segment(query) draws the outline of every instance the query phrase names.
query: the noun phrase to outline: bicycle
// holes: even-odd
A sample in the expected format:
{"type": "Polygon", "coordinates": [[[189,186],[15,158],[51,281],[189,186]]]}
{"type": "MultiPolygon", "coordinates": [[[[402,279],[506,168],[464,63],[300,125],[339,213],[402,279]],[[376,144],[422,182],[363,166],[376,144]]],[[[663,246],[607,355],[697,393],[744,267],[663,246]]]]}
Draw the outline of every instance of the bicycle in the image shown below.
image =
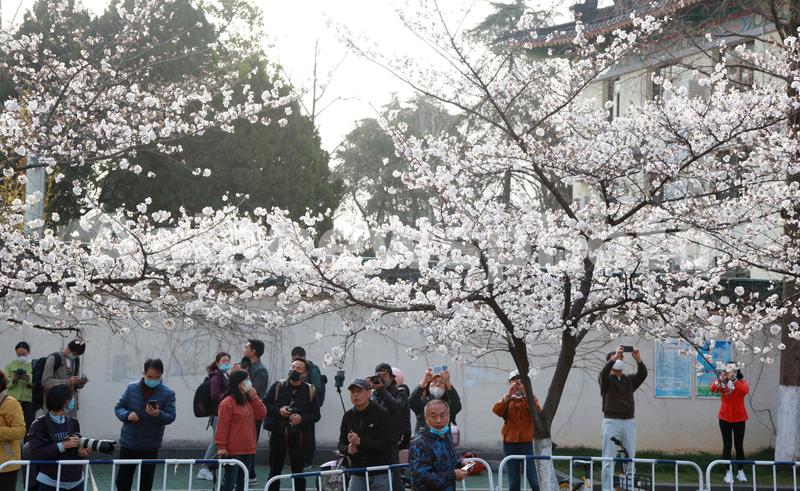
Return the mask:
{"type": "MultiPolygon", "coordinates": [[[[652,481],[651,477],[644,476],[637,474],[625,473],[625,467],[623,462],[619,462],[615,460],[613,463],[614,467],[613,486],[616,491],[646,491],[652,489],[652,481]],[[619,471],[616,473],[617,465],[619,463],[619,471]]],[[[630,459],[629,453],[620,440],[614,436],[609,439],[617,446],[616,458],[621,458],[630,459]]]]}

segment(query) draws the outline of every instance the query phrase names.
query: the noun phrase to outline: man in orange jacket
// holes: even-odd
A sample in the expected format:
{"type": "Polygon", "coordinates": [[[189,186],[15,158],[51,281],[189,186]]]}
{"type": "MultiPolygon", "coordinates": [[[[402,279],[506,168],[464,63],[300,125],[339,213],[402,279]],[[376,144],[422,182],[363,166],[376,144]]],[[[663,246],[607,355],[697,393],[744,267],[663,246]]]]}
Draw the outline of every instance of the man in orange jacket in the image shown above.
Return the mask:
{"type": "MultiPolygon", "coordinates": [[[[505,456],[514,455],[533,455],[533,439],[535,435],[533,421],[529,410],[526,391],[519,373],[516,369],[509,374],[509,388],[507,392],[492,408],[493,412],[504,420],[501,432],[503,440],[503,450],[505,456]]],[[[520,491],[520,484],[521,460],[510,460],[507,466],[509,474],[509,491],[520,491]]],[[[526,467],[526,475],[532,491],[538,491],[539,487],[534,460],[528,460],[526,467]]],[[[541,410],[538,400],[533,395],[533,400],[537,411],[541,410]]]]}

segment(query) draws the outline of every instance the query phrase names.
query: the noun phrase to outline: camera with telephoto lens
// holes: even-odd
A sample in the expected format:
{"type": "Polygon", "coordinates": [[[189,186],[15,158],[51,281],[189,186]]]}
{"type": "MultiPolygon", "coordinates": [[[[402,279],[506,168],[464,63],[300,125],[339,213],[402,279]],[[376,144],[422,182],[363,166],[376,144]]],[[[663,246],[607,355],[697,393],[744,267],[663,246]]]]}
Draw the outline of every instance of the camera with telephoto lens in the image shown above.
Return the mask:
{"type": "Polygon", "coordinates": [[[367,378],[373,385],[382,385],[383,383],[382,377],[380,375],[376,374],[367,378]]]}
{"type": "Polygon", "coordinates": [[[75,434],[71,434],[67,437],[79,437],[79,448],[89,449],[93,451],[108,454],[113,454],[117,441],[88,438],[75,434]]]}

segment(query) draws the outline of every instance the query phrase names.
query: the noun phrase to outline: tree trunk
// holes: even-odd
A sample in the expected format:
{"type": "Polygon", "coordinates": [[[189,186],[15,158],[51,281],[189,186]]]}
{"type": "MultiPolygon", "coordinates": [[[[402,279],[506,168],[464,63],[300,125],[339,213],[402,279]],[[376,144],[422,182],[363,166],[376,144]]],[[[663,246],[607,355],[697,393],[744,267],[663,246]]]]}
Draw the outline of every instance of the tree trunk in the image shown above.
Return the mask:
{"type": "MultiPolygon", "coordinates": [[[[554,462],[551,460],[535,460],[537,474],[541,491],[555,491],[559,489],[558,479],[554,467],[554,462]]],[[[533,443],[533,451],[535,456],[552,456],[552,440],[549,438],[536,438],[533,443]]]]}

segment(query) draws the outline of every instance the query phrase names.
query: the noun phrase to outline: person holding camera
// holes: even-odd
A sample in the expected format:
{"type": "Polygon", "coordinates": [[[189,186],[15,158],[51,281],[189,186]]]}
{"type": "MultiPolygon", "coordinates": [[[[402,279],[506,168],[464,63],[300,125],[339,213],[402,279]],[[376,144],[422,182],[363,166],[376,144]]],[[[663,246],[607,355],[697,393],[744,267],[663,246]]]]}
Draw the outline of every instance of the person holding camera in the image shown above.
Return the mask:
{"type": "MultiPolygon", "coordinates": [[[[619,346],[616,351],[608,353],[606,357],[606,362],[599,375],[599,382],[602,399],[602,408],[604,416],[602,427],[602,457],[617,457],[617,445],[614,440],[618,441],[627,450],[629,458],[634,458],[636,451],[636,427],[634,417],[635,407],[634,392],[640,387],[647,377],[647,369],[641,358],[639,350],[629,346],[619,346]],[[631,376],[625,375],[626,365],[623,358],[625,352],[630,352],[637,365],[637,372],[631,376]]],[[[601,476],[602,490],[607,491],[613,491],[613,469],[614,461],[603,461],[601,476]]],[[[624,463],[625,474],[634,475],[634,467],[632,463],[624,463]]]]}
{"type": "MultiPolygon", "coordinates": [[[[396,464],[400,463],[399,453],[401,449],[408,448],[411,433],[410,422],[409,389],[406,385],[397,385],[392,367],[387,363],[382,363],[376,366],[375,373],[369,380],[372,390],[372,397],[375,402],[390,413],[390,441],[391,463],[396,464]]],[[[392,472],[392,486],[395,491],[403,489],[402,477],[401,472],[392,472]]]]}
{"type": "MultiPolygon", "coordinates": [[[[711,384],[710,390],[721,395],[721,405],[718,413],[719,425],[723,442],[723,459],[730,460],[731,456],[732,444],[736,448],[736,460],[745,460],[743,444],[745,432],[745,427],[748,416],[745,406],[745,397],[749,392],[749,385],[745,379],[741,370],[730,364],[720,373],[719,378],[711,384]]],[[[739,464],[736,479],[741,482],[747,482],[743,464],[739,464]]],[[[733,476],[730,468],[727,468],[724,481],[729,484],[733,484],[733,476]]]]}
{"type": "Polygon", "coordinates": [[[425,420],[424,409],[427,403],[435,399],[440,399],[448,404],[450,412],[450,420],[451,434],[454,441],[454,445],[458,445],[455,434],[452,428],[456,425],[456,416],[460,412],[462,407],[459,394],[451,383],[449,371],[444,367],[437,367],[439,373],[435,374],[433,367],[429,367],[426,371],[422,379],[419,384],[410,395],[409,402],[410,409],[415,413],[417,420],[414,434],[418,434],[425,426],[425,420]]]}
{"type": "MultiPolygon", "coordinates": [[[[120,450],[119,459],[158,459],[158,453],[162,443],[165,426],[174,422],[176,417],[175,392],[162,382],[164,367],[161,359],[147,359],[144,364],[143,377],[138,381],[128,385],[116,405],[115,410],[116,417],[123,423],[120,440],[120,450]]],[[[130,491],[137,465],[124,465],[119,467],[116,480],[117,491],[130,491]]],[[[151,491],[155,472],[155,464],[142,464],[141,469],[140,487],[136,491],[151,491]]]]}
{"type": "Polygon", "coordinates": [[[426,424],[411,444],[409,454],[409,465],[413,490],[426,491],[455,490],[455,482],[464,480],[468,476],[469,466],[463,466],[457,456],[452,441],[448,436],[450,419],[448,405],[440,399],[433,399],[427,403],[424,409],[426,424]]]}
{"type": "MultiPolygon", "coordinates": [[[[29,440],[26,445],[29,451],[31,460],[42,460],[49,461],[82,459],[88,457],[91,451],[83,445],[78,420],[68,415],[75,410],[74,390],[67,384],[57,384],[50,387],[45,394],[45,403],[46,413],[35,420],[32,424],[28,435],[29,440]]],[[[61,490],[84,491],[84,481],[83,466],[69,465],[59,467],[52,464],[39,464],[37,468],[36,479],[39,491],[57,491],[61,490]]]]}
{"type": "Polygon", "coordinates": [[[80,356],[85,353],[86,345],[84,341],[80,339],[74,339],[68,343],[62,352],[56,352],[49,355],[46,359],[42,375],[42,388],[46,391],[56,385],[67,384],[73,389],[74,407],[70,412],[70,416],[75,417],[79,406],[79,401],[78,390],[83,388],[89,382],[86,377],[81,376],[80,369],[80,356]]]}
{"type": "MultiPolygon", "coordinates": [[[[0,371],[0,464],[21,458],[20,444],[26,433],[23,410],[20,404],[8,391],[8,381],[5,375],[0,371]]],[[[1,469],[0,474],[0,490],[15,490],[19,465],[14,465],[1,469]]]]}
{"type": "MultiPolygon", "coordinates": [[[[218,458],[235,459],[241,462],[249,469],[253,464],[255,457],[257,445],[255,426],[266,416],[266,409],[251,381],[247,372],[242,369],[232,372],[228,380],[227,394],[218,407],[218,421],[215,439],[218,458]]],[[[244,475],[239,466],[234,465],[225,467],[221,490],[226,491],[241,491],[245,488],[244,475]]]]}
{"type": "MultiPolygon", "coordinates": [[[[370,399],[370,385],[366,380],[358,378],[351,383],[348,388],[353,407],[344,414],[341,421],[338,448],[339,452],[349,458],[351,468],[359,468],[388,465],[391,461],[389,431],[389,413],[370,399]]],[[[369,473],[369,489],[376,491],[388,490],[388,479],[386,473],[369,473]]],[[[367,481],[364,473],[353,473],[350,478],[349,491],[367,491],[367,481]]]]}
{"type": "Polygon", "coordinates": [[[16,359],[8,363],[4,371],[6,376],[9,381],[8,388],[8,394],[18,401],[22,408],[24,414],[26,434],[36,416],[37,409],[33,402],[32,360],[30,354],[30,347],[28,343],[24,341],[20,341],[15,347],[16,359]]]}
{"type": "MultiPolygon", "coordinates": [[[[267,409],[267,417],[264,421],[265,429],[271,432],[269,442],[270,454],[269,458],[270,472],[269,480],[281,474],[288,453],[292,473],[301,473],[305,467],[306,455],[315,453],[314,443],[310,436],[313,427],[320,419],[320,409],[315,386],[305,382],[308,371],[308,363],[299,357],[292,362],[287,379],[275,382],[268,390],[264,401],[267,409]]],[[[306,480],[302,478],[295,479],[294,489],[305,490],[306,480]]],[[[270,486],[269,491],[279,491],[280,483],[276,481],[270,486]]]]}
{"type": "MultiPolygon", "coordinates": [[[[509,387],[507,393],[493,406],[492,411],[504,420],[501,432],[503,443],[503,451],[505,456],[514,455],[533,455],[533,440],[536,433],[528,404],[528,397],[518,369],[509,373],[508,379],[509,387]]],[[[520,491],[522,466],[520,460],[509,460],[508,465],[509,491],[520,491]]],[[[538,491],[539,487],[538,478],[534,462],[530,461],[526,466],[526,476],[532,491],[538,491]]],[[[533,395],[533,403],[537,411],[541,411],[538,399],[533,395]]]]}

